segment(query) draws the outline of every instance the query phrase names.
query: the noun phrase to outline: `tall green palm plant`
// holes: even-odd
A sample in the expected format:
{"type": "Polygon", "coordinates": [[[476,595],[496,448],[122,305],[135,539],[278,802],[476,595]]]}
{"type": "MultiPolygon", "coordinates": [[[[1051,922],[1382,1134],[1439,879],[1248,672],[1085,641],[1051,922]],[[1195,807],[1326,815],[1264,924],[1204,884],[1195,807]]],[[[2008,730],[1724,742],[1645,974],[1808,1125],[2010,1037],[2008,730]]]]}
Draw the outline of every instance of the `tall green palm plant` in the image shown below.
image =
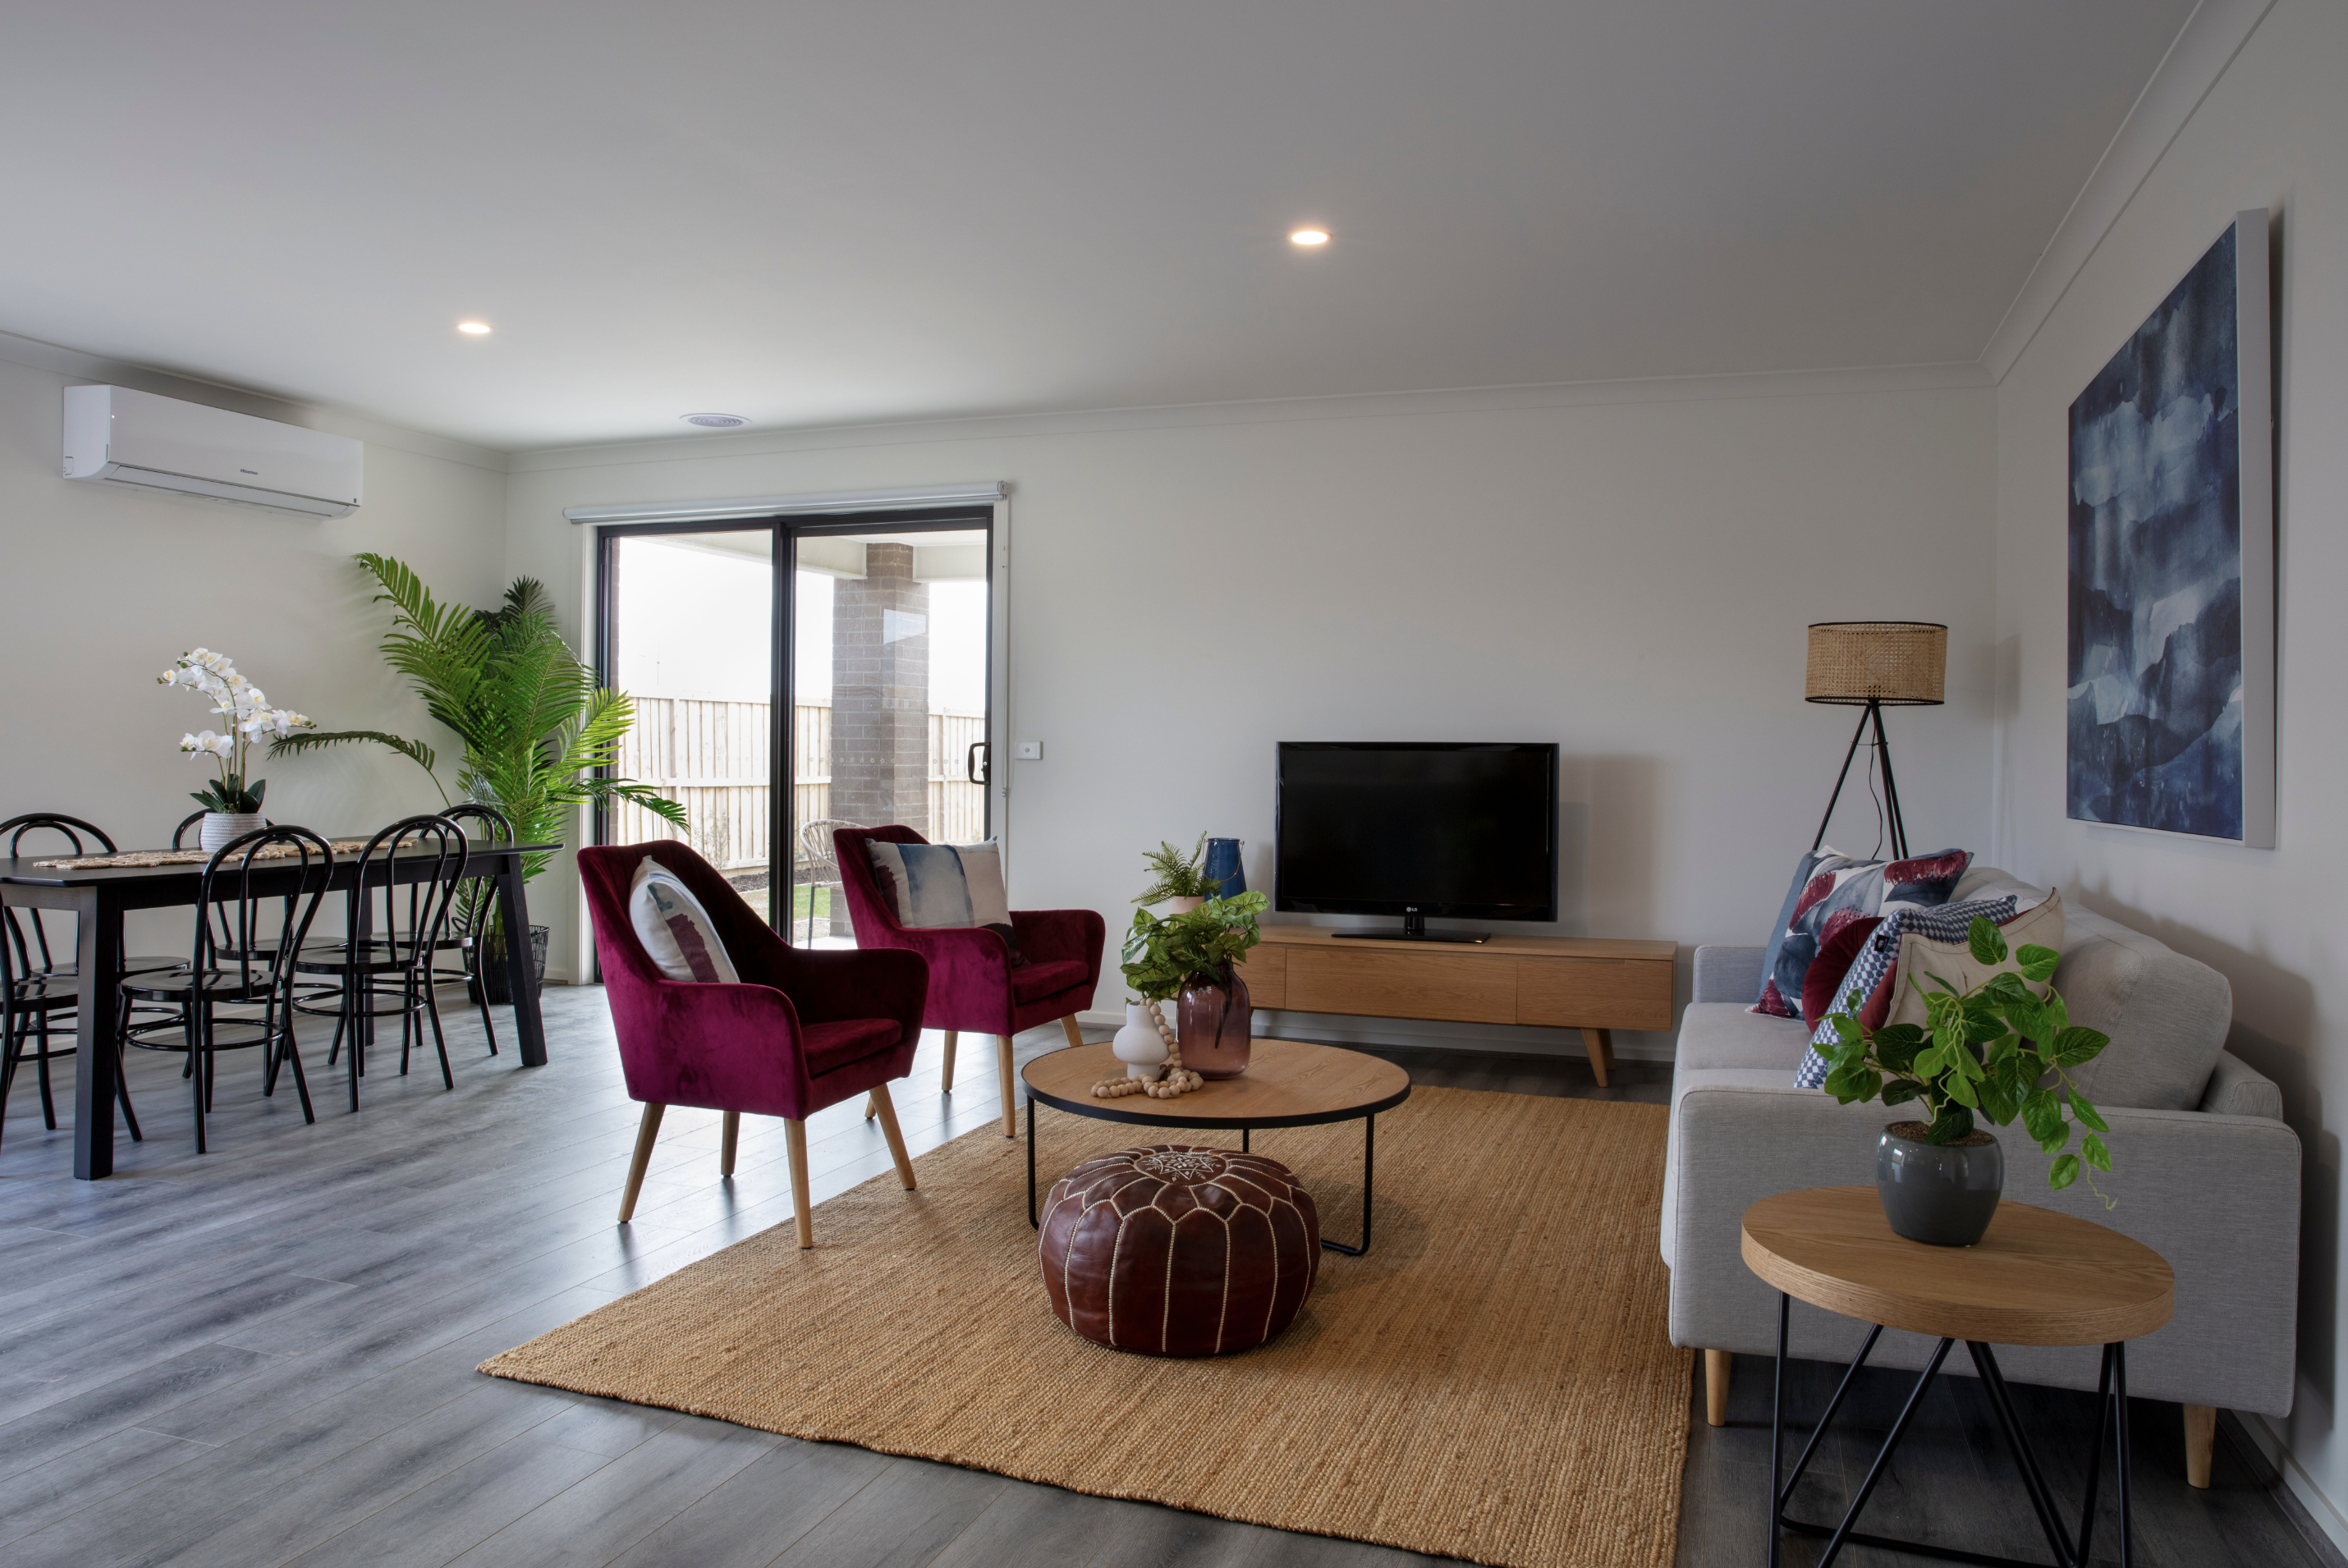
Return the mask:
{"type": "MultiPolygon", "coordinates": [[[[393,627],[380,646],[387,664],[407,678],[432,717],[454,732],[464,744],[456,782],[468,798],[497,806],[510,820],[519,841],[561,841],[582,804],[630,800],[680,827],[687,825],[684,808],[641,783],[605,775],[633,721],[633,704],[626,693],[602,687],[561,636],[544,585],[530,577],[517,579],[495,611],[439,603],[407,564],[385,555],[363,553],[355,558],[380,585],[375,601],[392,607],[393,627]]],[[[419,764],[447,801],[433,749],[422,741],[374,730],[308,731],[284,738],[272,746],[272,757],[355,742],[379,744],[419,764]]],[[[544,853],[525,857],[526,877],[538,876],[551,857],[544,853]]]]}

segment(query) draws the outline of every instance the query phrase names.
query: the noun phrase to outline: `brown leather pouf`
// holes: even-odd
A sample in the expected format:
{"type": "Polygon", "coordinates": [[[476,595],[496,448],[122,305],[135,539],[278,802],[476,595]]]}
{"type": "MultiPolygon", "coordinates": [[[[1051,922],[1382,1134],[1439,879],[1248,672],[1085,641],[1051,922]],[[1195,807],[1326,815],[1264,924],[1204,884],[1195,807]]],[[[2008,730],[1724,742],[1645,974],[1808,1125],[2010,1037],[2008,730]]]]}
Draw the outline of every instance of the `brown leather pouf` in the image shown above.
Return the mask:
{"type": "Polygon", "coordinates": [[[1056,1313],[1076,1333],[1110,1347],[1154,1355],[1200,1356],[1241,1350],[1264,1343],[1290,1325],[1313,1288],[1322,1252],[1314,1201],[1281,1163],[1254,1154],[1182,1145],[1132,1149],[1090,1161],[1053,1185],[1041,1218],[1039,1248],[1043,1275],[1056,1313]]]}

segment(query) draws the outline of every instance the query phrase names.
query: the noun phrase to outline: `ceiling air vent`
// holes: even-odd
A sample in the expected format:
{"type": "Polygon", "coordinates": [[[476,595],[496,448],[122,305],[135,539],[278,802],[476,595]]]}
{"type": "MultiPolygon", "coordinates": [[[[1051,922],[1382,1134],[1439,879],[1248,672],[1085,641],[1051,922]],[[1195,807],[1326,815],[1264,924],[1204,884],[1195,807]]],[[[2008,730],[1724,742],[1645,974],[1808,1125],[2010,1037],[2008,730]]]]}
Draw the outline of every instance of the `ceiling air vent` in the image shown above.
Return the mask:
{"type": "Polygon", "coordinates": [[[716,412],[698,412],[681,416],[683,422],[705,428],[726,429],[740,428],[750,422],[744,417],[716,412]]]}

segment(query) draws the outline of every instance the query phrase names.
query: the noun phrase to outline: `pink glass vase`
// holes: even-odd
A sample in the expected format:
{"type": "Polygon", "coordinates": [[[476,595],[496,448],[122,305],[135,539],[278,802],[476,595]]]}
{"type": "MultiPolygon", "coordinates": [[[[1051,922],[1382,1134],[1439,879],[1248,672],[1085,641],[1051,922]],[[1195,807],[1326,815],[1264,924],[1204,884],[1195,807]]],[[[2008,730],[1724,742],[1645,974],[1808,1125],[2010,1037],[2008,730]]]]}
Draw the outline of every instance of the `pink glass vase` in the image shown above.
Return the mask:
{"type": "Polygon", "coordinates": [[[1182,1066],[1210,1080],[1232,1078],[1244,1074],[1251,1061],[1252,1006],[1245,982],[1228,967],[1219,975],[1194,975],[1179,996],[1178,1034],[1182,1066]]]}

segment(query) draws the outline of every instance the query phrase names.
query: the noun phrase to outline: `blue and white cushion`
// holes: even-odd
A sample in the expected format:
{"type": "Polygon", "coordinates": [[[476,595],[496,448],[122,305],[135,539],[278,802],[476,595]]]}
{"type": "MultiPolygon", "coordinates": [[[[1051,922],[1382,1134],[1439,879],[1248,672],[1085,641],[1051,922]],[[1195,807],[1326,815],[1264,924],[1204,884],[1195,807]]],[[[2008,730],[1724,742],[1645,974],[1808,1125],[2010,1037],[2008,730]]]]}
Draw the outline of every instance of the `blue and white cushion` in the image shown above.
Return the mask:
{"type": "Polygon", "coordinates": [[[1939,942],[1964,942],[1974,918],[1987,918],[1995,925],[2004,925],[2019,913],[2014,894],[1931,907],[1904,907],[1886,915],[1860,948],[1836,990],[1834,1009],[1821,1018],[1796,1073],[1795,1086],[1807,1088],[1822,1088],[1832,1068],[1819,1047],[1838,1043],[1833,1019],[1853,990],[1859,993],[1863,1006],[1896,965],[1902,934],[1912,932],[1939,942]]]}

